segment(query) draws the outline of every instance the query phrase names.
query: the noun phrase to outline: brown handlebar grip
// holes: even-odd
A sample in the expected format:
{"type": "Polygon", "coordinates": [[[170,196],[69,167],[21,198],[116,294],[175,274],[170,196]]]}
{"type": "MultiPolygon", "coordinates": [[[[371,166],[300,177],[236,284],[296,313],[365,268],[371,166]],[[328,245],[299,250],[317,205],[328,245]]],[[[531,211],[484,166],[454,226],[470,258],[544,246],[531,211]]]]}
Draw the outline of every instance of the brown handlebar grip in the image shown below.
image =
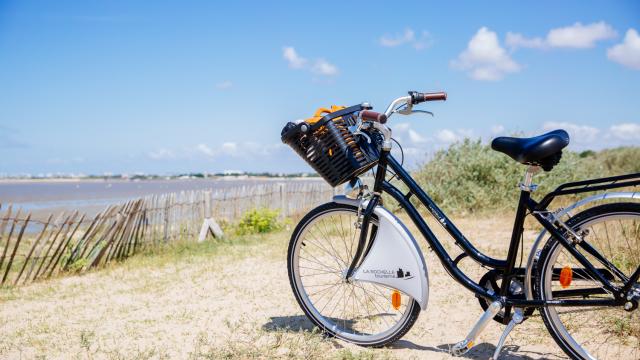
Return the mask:
{"type": "Polygon", "coordinates": [[[423,93],[422,95],[424,100],[422,101],[444,101],[448,98],[446,92],[435,92],[433,93],[423,93]]]}
{"type": "Polygon", "coordinates": [[[384,113],[380,113],[368,110],[365,110],[360,113],[363,120],[378,122],[382,124],[386,123],[387,119],[387,117],[384,113]]]}
{"type": "Polygon", "coordinates": [[[444,92],[422,93],[411,91],[409,93],[412,100],[412,104],[418,104],[423,102],[432,101],[443,101],[447,99],[447,94],[444,92]]]}

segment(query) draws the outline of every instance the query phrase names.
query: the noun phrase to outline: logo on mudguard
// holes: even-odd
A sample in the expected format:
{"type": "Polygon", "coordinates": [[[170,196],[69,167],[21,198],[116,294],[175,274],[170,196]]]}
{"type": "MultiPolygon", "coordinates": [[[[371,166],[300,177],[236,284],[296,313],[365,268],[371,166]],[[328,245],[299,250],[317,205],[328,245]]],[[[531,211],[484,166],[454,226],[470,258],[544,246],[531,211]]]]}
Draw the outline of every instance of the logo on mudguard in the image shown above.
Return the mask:
{"type": "Polygon", "coordinates": [[[398,268],[397,272],[393,270],[371,269],[363,269],[363,274],[373,274],[375,278],[394,278],[406,280],[412,279],[414,276],[408,271],[404,272],[402,268],[398,268]]]}
{"type": "Polygon", "coordinates": [[[406,273],[401,269],[403,268],[399,268],[396,274],[397,276],[397,278],[401,278],[405,280],[407,280],[413,278],[413,276],[408,270],[406,273]]]}

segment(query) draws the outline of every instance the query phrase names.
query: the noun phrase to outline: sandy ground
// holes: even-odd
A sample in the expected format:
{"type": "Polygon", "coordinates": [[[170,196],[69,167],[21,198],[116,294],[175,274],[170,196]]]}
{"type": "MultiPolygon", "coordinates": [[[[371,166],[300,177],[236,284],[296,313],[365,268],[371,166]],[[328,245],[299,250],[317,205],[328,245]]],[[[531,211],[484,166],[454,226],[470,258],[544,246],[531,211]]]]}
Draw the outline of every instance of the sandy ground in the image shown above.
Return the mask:
{"type": "MultiPolygon", "coordinates": [[[[316,333],[297,305],[289,287],[286,266],[286,249],[289,231],[251,240],[245,245],[221,245],[217,251],[195,254],[142,256],[94,273],[57,279],[17,289],[3,289],[0,293],[0,357],[13,359],[26,358],[244,358],[252,357],[333,358],[390,358],[449,359],[448,347],[463,338],[482,312],[475,297],[447,275],[433,253],[424,248],[430,275],[430,302],[413,328],[403,339],[387,349],[364,349],[339,341],[326,339],[316,333]]],[[[565,358],[547,332],[539,317],[535,316],[517,328],[507,340],[501,359],[546,359],[565,358]]],[[[507,216],[490,219],[461,219],[457,224],[489,254],[506,253],[511,224],[507,216]]],[[[503,326],[493,321],[466,358],[487,359],[492,353],[503,326]]],[[[481,269],[466,265],[476,280],[482,275],[481,269]]],[[[533,231],[529,230],[526,238],[532,238],[533,231]]]]}

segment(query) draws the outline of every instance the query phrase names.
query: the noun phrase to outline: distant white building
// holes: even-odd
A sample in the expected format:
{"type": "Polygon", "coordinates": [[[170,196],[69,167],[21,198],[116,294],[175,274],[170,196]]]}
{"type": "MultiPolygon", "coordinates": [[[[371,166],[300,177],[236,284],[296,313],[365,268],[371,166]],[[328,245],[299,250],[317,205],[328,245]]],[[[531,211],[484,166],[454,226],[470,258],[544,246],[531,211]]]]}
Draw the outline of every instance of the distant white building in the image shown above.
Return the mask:
{"type": "Polygon", "coordinates": [[[244,175],[245,173],[244,171],[238,170],[224,170],[223,173],[226,176],[231,176],[244,175]]]}

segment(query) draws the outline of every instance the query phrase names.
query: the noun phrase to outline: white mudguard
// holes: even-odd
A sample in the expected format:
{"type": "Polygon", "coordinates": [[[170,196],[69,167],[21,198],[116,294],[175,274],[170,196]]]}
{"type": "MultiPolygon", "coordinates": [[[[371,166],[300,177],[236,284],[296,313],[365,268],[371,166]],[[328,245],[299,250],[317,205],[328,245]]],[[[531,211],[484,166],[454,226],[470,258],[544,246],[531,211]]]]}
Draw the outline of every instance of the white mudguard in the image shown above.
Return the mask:
{"type": "Polygon", "coordinates": [[[374,211],[380,221],[373,246],[361,265],[354,273],[353,278],[358,281],[364,281],[384,285],[398,290],[415,299],[424,311],[428,301],[428,281],[426,264],[422,254],[415,240],[406,227],[393,214],[383,207],[379,206],[374,211]]]}

